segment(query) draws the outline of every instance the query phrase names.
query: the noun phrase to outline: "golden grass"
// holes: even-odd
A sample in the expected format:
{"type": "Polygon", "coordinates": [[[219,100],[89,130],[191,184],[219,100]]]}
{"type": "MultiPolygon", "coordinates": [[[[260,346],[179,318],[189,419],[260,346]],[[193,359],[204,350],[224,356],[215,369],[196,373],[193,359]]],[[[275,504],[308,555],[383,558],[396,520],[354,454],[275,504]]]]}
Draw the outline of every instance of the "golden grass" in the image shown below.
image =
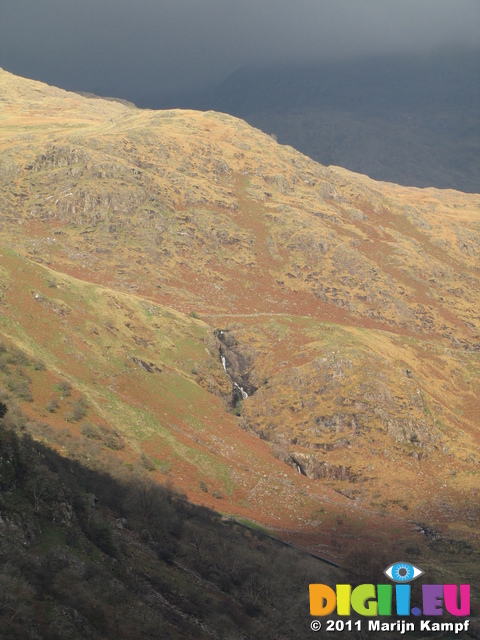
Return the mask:
{"type": "Polygon", "coordinates": [[[109,101],[88,99],[0,71],[0,241],[7,249],[0,251],[1,332],[33,356],[43,358],[51,374],[68,379],[88,399],[96,414],[122,431],[136,456],[144,450],[169,469],[174,482],[196,500],[282,528],[307,529],[316,537],[312,513],[328,502],[333,521],[340,509],[356,515],[364,508],[373,522],[390,512],[403,531],[411,531],[410,519],[424,519],[447,526],[446,512],[457,516],[459,535],[473,536],[477,521],[466,515],[477,484],[479,429],[480,196],[432,189],[412,189],[375,181],[336,167],[325,168],[235,118],[221,114],[174,110],[165,112],[143,111],[109,101]],[[230,386],[210,340],[213,327],[231,328],[240,342],[256,352],[253,375],[260,390],[244,402],[243,420],[289,452],[313,452],[335,467],[350,468],[360,480],[308,480],[271,456],[271,446],[242,429],[219,398],[230,386]],[[224,496],[221,502],[197,487],[203,477],[224,496]],[[163,373],[148,374],[132,358],[157,366],[163,373]],[[325,420],[341,414],[345,424],[328,429],[325,420]],[[336,492],[350,492],[353,501],[336,492]]]}

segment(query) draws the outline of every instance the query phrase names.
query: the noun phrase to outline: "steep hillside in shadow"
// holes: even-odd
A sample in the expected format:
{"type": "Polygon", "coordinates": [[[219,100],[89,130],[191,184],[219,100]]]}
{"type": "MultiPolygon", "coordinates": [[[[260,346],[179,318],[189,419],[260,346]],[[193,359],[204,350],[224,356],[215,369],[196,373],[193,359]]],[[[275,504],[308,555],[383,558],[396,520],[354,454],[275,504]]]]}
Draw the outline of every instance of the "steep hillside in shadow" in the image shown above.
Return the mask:
{"type": "MultiPolygon", "coordinates": [[[[105,638],[166,638],[182,640],[189,638],[277,638],[309,637],[308,583],[320,580],[333,583],[345,577],[341,571],[307,554],[290,549],[259,531],[248,529],[187,501],[184,496],[161,487],[139,471],[132,473],[114,466],[113,475],[58,454],[51,448],[5,428],[0,417],[0,478],[1,486],[0,553],[3,561],[0,570],[0,632],[3,638],[67,638],[74,640],[105,638]]],[[[19,412],[13,396],[1,394],[0,411],[6,423],[29,421],[19,412]]],[[[19,351],[1,350],[13,361],[19,358],[19,351]]],[[[96,456],[90,451],[90,463],[96,456]]]]}

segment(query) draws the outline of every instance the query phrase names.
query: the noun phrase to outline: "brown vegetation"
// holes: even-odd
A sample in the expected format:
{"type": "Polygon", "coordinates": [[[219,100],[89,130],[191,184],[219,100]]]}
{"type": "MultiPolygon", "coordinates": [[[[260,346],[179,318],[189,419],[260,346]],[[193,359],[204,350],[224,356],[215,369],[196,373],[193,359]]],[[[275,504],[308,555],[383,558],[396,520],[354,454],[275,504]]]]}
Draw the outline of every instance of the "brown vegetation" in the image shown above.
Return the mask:
{"type": "MultiPolygon", "coordinates": [[[[67,93],[1,72],[0,208],[0,332],[9,346],[0,351],[0,380],[14,401],[3,422],[96,469],[106,464],[143,472],[156,484],[172,484],[197,503],[261,523],[286,539],[340,561],[358,548],[358,541],[385,549],[417,548],[435,565],[432,543],[419,530],[428,524],[444,542],[444,552],[478,544],[478,487],[480,328],[479,310],[480,196],[449,191],[410,189],[377,182],[335,167],[327,169],[234,118],[214,113],[143,111],[67,93]],[[239,386],[249,395],[241,400],[233,391],[239,386]],[[226,343],[215,330],[227,332],[226,343]]],[[[459,574],[474,570],[459,555],[459,574]]],[[[209,555],[198,541],[198,560],[209,555]]],[[[41,510],[43,487],[34,490],[41,510]]],[[[264,586],[251,584],[252,599],[264,586]]],[[[102,541],[102,527],[90,534],[102,541]]]]}

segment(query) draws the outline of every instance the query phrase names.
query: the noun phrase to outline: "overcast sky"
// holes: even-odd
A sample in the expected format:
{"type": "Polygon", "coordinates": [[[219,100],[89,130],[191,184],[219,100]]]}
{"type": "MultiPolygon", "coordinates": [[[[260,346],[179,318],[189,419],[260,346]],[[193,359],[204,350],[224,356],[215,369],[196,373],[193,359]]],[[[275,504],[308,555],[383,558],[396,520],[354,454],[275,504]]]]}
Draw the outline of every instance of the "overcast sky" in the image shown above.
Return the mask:
{"type": "Polygon", "coordinates": [[[265,65],[277,61],[287,62],[323,60],[375,52],[424,52],[440,47],[465,46],[480,47],[480,0],[0,0],[0,66],[12,72],[70,89],[91,91],[104,95],[128,96],[193,87],[221,80],[236,69],[247,64],[265,65]]]}

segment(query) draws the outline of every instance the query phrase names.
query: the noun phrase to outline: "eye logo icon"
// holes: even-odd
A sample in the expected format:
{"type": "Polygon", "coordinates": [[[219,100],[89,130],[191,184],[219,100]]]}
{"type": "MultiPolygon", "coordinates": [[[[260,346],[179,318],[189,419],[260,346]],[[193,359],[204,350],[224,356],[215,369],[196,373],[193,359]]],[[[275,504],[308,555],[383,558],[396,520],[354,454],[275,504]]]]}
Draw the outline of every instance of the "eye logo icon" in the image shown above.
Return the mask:
{"type": "Polygon", "coordinates": [[[397,583],[407,583],[413,581],[424,573],[421,569],[407,562],[396,562],[389,566],[383,573],[391,580],[397,583]]]}

